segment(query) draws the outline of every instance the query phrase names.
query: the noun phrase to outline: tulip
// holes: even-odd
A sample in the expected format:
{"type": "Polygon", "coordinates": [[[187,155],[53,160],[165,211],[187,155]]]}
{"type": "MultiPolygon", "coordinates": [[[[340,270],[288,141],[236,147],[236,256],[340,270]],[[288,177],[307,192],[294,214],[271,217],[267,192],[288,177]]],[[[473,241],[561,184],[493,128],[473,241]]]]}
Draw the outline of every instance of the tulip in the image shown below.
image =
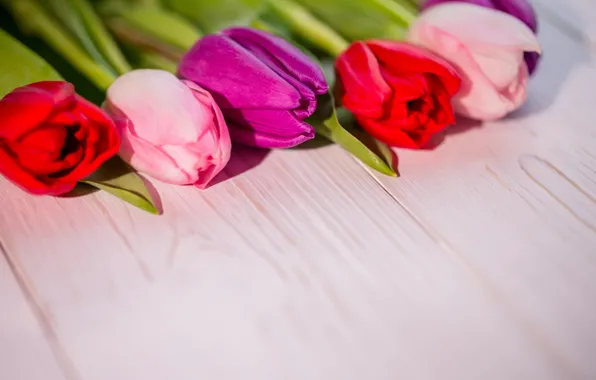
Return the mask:
{"type": "Polygon", "coordinates": [[[422,12],[418,20],[411,26],[408,36],[410,42],[426,47],[453,64],[458,71],[462,80],[461,90],[453,99],[455,112],[464,116],[481,120],[491,120],[498,119],[518,108],[524,103],[527,95],[528,69],[523,59],[524,52],[540,52],[540,46],[534,33],[522,22],[509,14],[480,6],[461,2],[450,2],[432,7],[422,12]]]}
{"type": "Polygon", "coordinates": [[[118,133],[112,120],[100,108],[77,95],[72,84],[61,81],[41,81],[15,89],[0,100],[0,173],[24,190],[32,194],[43,195],[60,195],[69,192],[75,188],[76,184],[95,172],[109,159],[117,154],[120,144],[118,133]]]}
{"type": "Polygon", "coordinates": [[[219,34],[208,35],[198,41],[182,59],[179,66],[179,76],[193,82],[209,91],[220,106],[230,129],[231,138],[235,143],[264,148],[286,148],[295,146],[313,138],[316,132],[305,120],[313,114],[317,107],[317,97],[328,92],[328,87],[321,68],[298,49],[282,39],[265,32],[243,27],[225,29],[219,34]]]}
{"type": "Polygon", "coordinates": [[[338,79],[336,93],[341,94],[341,101],[346,108],[352,112],[364,130],[377,139],[392,146],[417,149],[423,147],[433,136],[455,121],[451,101],[452,96],[459,90],[460,80],[454,68],[447,62],[425,49],[404,42],[370,40],[365,42],[355,42],[337,59],[336,68],[338,79]]]}
{"type": "Polygon", "coordinates": [[[163,182],[182,185],[193,184],[200,188],[205,188],[208,184],[225,166],[229,160],[231,152],[231,142],[226,124],[219,108],[209,93],[194,83],[180,80],[170,73],[160,70],[145,69],[132,71],[118,78],[107,91],[107,98],[104,107],[113,117],[121,134],[122,141],[120,156],[139,172],[144,173],[163,182]]]}
{"type": "MultiPolygon", "coordinates": [[[[505,12],[517,18],[523,22],[535,33],[537,32],[537,17],[533,7],[528,0],[426,0],[422,5],[422,10],[439,4],[456,1],[469,3],[505,12]]],[[[531,74],[536,70],[540,55],[535,52],[526,52],[524,57],[530,73],[531,74]]]]}

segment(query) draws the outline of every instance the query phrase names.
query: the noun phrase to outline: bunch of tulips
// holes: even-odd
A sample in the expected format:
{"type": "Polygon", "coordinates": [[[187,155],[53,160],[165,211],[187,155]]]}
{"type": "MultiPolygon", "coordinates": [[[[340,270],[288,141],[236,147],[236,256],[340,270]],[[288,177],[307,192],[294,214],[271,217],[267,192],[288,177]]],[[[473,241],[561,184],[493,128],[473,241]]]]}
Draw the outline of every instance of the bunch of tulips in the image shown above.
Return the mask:
{"type": "Polygon", "coordinates": [[[0,0],[7,19],[15,27],[0,31],[0,166],[0,174],[30,194],[58,196],[72,192],[81,183],[97,187],[148,211],[156,212],[154,201],[139,174],[167,183],[206,188],[226,166],[236,145],[265,149],[293,148],[317,137],[336,143],[373,170],[396,176],[391,148],[424,148],[434,136],[455,123],[456,114],[479,121],[500,119],[523,105],[526,99],[528,80],[538,66],[540,50],[535,12],[527,0],[405,0],[103,0],[0,0]]]}

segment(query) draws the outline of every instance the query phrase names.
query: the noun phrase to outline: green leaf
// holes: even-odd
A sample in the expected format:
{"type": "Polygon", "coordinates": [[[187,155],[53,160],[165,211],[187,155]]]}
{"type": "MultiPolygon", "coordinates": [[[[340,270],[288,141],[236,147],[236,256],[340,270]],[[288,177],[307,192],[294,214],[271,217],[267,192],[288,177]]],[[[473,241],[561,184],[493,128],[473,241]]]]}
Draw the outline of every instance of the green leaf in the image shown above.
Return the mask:
{"type": "Polygon", "coordinates": [[[34,82],[45,81],[62,80],[61,76],[44,60],[18,41],[4,31],[0,29],[0,99],[16,88],[21,87],[34,82]]]}
{"type": "Polygon", "coordinates": [[[197,23],[203,32],[212,33],[231,26],[248,26],[252,21],[256,19],[265,8],[267,0],[220,0],[216,1],[212,0],[162,0],[162,4],[166,7],[184,16],[190,20],[197,23]]]}
{"type": "Polygon", "coordinates": [[[364,133],[359,133],[355,128],[352,133],[342,126],[339,122],[332,95],[328,93],[319,97],[317,110],[313,116],[307,120],[315,129],[317,133],[336,143],[371,168],[383,174],[390,176],[399,176],[396,168],[397,162],[393,153],[389,147],[364,133]],[[360,139],[355,135],[359,135],[360,139]]]}
{"type": "Polygon", "coordinates": [[[394,151],[386,144],[376,139],[367,133],[360,127],[357,124],[353,114],[345,108],[340,108],[336,110],[339,123],[351,134],[363,143],[369,149],[378,156],[382,158],[396,173],[399,177],[399,173],[397,165],[397,157],[394,151]]]}
{"type": "Polygon", "coordinates": [[[105,90],[113,83],[115,77],[112,73],[92,59],[86,51],[82,48],[77,40],[60,21],[55,19],[46,9],[35,0],[7,0],[6,6],[11,12],[20,30],[27,34],[41,38],[82,74],[84,75],[100,89],[105,90]]]}
{"type": "Polygon", "coordinates": [[[116,42],[111,35],[96,12],[89,0],[70,0],[70,7],[76,10],[81,21],[85,26],[86,32],[102,55],[116,72],[121,75],[127,73],[132,69],[122,53],[116,42]]]}
{"type": "MultiPolygon", "coordinates": [[[[99,65],[104,69],[114,75],[121,75],[131,70],[131,68],[118,46],[97,14],[89,0],[43,0],[44,5],[69,33],[70,36],[77,41],[80,48],[84,49],[87,54],[99,65]]],[[[10,0],[13,1],[24,1],[22,0],[10,0]]]]}
{"type": "Polygon", "coordinates": [[[167,71],[175,75],[177,71],[177,66],[178,66],[176,62],[165,57],[159,54],[154,53],[150,52],[139,52],[139,67],[143,68],[147,68],[156,69],[167,71]]]}
{"type": "Polygon", "coordinates": [[[121,11],[114,21],[125,24],[128,29],[134,29],[139,33],[162,44],[167,44],[184,52],[190,49],[196,41],[200,39],[202,35],[198,28],[191,24],[186,19],[175,13],[167,10],[153,7],[134,7],[129,9],[125,9],[121,11]]]}
{"type": "Polygon", "coordinates": [[[348,1],[328,0],[295,0],[312,12],[317,17],[346,38],[353,41],[371,39],[403,39],[408,26],[416,18],[411,6],[404,6],[402,0],[352,0],[348,1]]]}
{"type": "Polygon", "coordinates": [[[280,28],[279,25],[272,24],[266,17],[261,17],[261,18],[253,20],[250,25],[250,27],[264,31],[283,38],[291,36],[291,31],[286,28],[280,28]]]}
{"type": "Polygon", "coordinates": [[[151,195],[145,185],[143,179],[130,168],[120,157],[116,156],[104,164],[100,169],[84,180],[82,182],[105,191],[141,209],[153,214],[160,214],[151,195]]]}
{"type": "Polygon", "coordinates": [[[301,5],[291,0],[269,0],[269,13],[271,13],[281,20],[295,33],[303,39],[319,49],[332,56],[337,56],[347,49],[349,43],[340,35],[326,23],[320,20],[316,17],[307,9],[301,5]]]}
{"type": "Polygon", "coordinates": [[[322,68],[324,75],[327,81],[327,83],[336,83],[335,59],[332,59],[327,58],[319,60],[320,67],[322,68]]]}
{"type": "Polygon", "coordinates": [[[67,29],[70,34],[93,60],[103,68],[115,76],[116,72],[110,65],[96,45],[86,28],[85,24],[76,10],[73,6],[70,0],[47,0],[45,7],[49,9],[54,17],[59,20],[63,27],[67,29]]]}
{"type": "Polygon", "coordinates": [[[304,45],[299,36],[295,35],[283,22],[270,13],[265,12],[262,17],[252,22],[250,27],[270,33],[284,39],[303,52],[308,57],[315,62],[319,64],[319,59],[308,47],[304,45]]]}
{"type": "MultiPolygon", "coordinates": [[[[118,46],[109,33],[101,20],[98,16],[89,0],[33,0],[36,2],[44,5],[69,33],[72,38],[78,41],[79,47],[83,48],[90,57],[98,64],[113,75],[120,74],[124,74],[132,69],[124,57],[118,46]]],[[[9,0],[13,2],[18,2],[24,0],[9,0]]]]}

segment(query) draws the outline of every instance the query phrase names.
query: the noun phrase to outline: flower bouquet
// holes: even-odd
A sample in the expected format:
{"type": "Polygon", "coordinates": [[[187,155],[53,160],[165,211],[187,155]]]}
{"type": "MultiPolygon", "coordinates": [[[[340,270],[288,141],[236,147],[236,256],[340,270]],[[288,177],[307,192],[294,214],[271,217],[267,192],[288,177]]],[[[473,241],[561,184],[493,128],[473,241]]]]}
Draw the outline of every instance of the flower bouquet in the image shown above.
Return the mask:
{"type": "Polygon", "coordinates": [[[234,144],[263,149],[289,149],[319,138],[337,144],[367,167],[390,176],[398,176],[394,148],[419,149],[426,147],[435,135],[456,122],[455,114],[482,121],[500,119],[524,104],[527,94],[527,82],[538,66],[540,52],[536,16],[527,0],[222,0],[0,0],[2,27],[0,31],[0,174],[30,194],[57,196],[68,194],[85,185],[99,188],[149,212],[157,213],[154,196],[147,189],[147,179],[205,189],[229,162],[234,144]]]}

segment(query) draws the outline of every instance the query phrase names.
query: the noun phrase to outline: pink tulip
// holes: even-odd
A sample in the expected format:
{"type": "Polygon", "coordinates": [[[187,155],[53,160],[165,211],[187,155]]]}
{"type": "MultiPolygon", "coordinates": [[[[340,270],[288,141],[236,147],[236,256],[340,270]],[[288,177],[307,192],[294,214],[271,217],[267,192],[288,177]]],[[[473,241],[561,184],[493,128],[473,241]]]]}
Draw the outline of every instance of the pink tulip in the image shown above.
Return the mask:
{"type": "Polygon", "coordinates": [[[166,71],[142,69],[130,72],[118,78],[107,91],[107,98],[103,108],[114,117],[122,138],[120,154],[133,168],[163,182],[182,185],[193,184],[203,189],[225,166],[229,160],[231,151],[231,142],[227,126],[219,108],[209,93],[192,82],[182,81],[166,71]]]}
{"type": "Polygon", "coordinates": [[[527,94],[528,69],[524,61],[524,52],[540,52],[540,45],[531,29],[518,19],[506,13],[472,4],[460,2],[448,2],[429,8],[421,13],[419,18],[411,25],[408,37],[410,42],[426,47],[451,62],[456,68],[462,78],[462,86],[460,92],[453,98],[454,110],[461,115],[480,120],[493,120],[501,118],[520,107],[525,101],[527,94]]]}

